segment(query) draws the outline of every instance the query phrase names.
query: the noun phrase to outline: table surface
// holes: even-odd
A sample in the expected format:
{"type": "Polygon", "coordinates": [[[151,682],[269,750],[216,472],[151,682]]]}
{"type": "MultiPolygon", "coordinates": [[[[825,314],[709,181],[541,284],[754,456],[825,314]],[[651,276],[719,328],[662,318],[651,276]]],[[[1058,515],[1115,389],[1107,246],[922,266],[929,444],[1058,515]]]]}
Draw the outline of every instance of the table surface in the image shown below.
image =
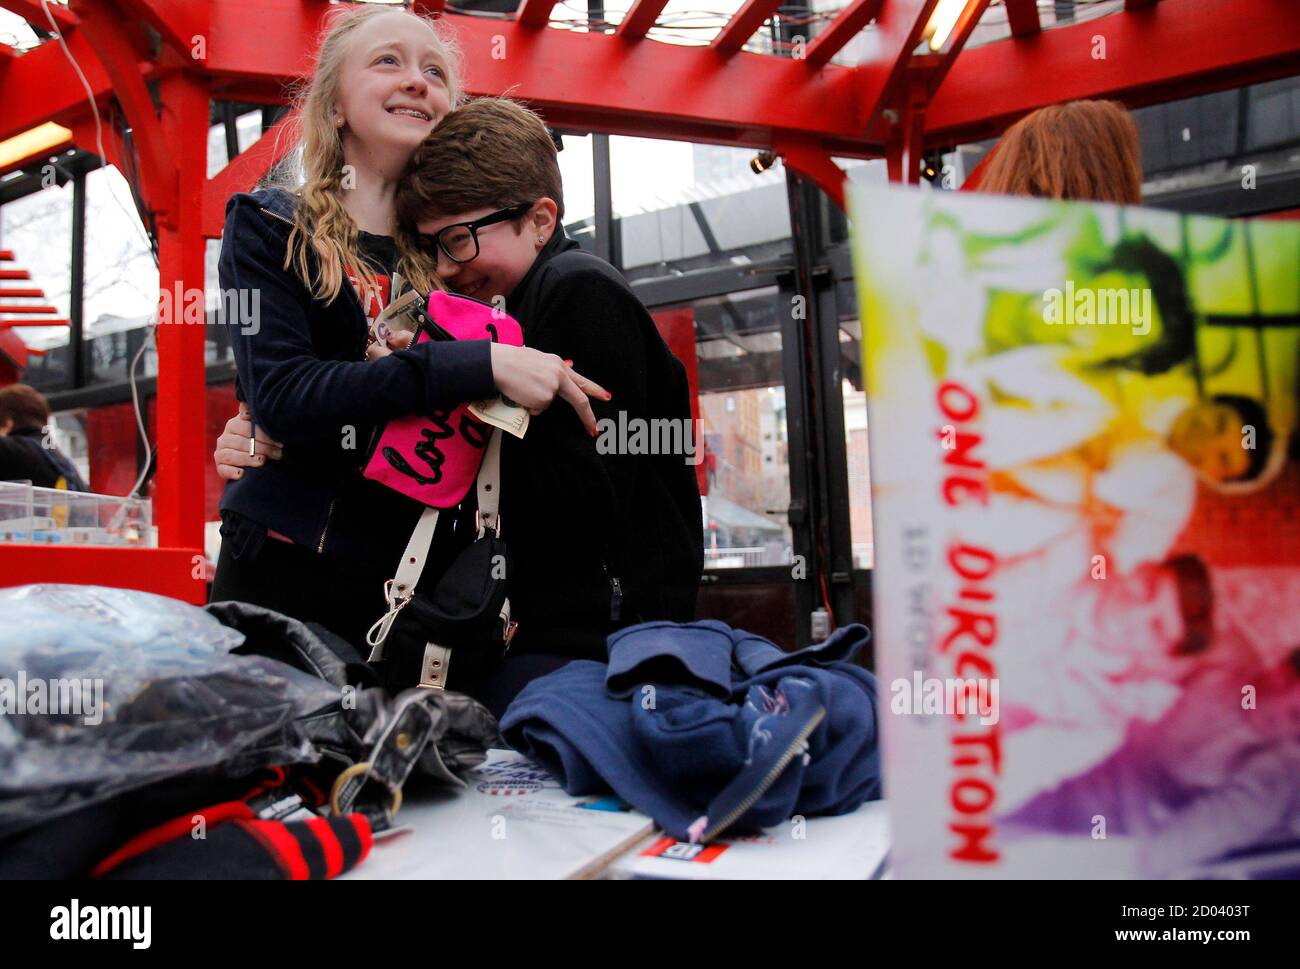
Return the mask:
{"type": "Polygon", "coordinates": [[[409,788],[394,829],[377,837],[369,859],[341,877],[353,879],[487,879],[636,878],[685,879],[873,878],[882,875],[889,848],[889,827],[884,801],[868,802],[851,814],[833,818],[795,819],[758,834],[721,839],[707,846],[678,843],[660,833],[649,817],[634,811],[616,797],[568,795],[545,769],[512,750],[492,750],[486,762],[468,775],[465,790],[409,788]]]}

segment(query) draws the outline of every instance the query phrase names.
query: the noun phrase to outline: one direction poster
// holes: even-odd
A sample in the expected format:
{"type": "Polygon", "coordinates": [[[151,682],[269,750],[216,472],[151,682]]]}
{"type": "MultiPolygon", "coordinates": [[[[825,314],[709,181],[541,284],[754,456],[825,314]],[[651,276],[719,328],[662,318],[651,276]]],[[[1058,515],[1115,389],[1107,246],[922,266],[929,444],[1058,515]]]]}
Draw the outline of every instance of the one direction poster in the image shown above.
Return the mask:
{"type": "Polygon", "coordinates": [[[1231,221],[1122,207],[864,187],[851,197],[868,388],[875,542],[874,610],[896,872],[899,877],[1294,877],[1300,873],[1300,472],[1296,444],[1300,318],[1300,224],[1269,220],[1231,221]]]}

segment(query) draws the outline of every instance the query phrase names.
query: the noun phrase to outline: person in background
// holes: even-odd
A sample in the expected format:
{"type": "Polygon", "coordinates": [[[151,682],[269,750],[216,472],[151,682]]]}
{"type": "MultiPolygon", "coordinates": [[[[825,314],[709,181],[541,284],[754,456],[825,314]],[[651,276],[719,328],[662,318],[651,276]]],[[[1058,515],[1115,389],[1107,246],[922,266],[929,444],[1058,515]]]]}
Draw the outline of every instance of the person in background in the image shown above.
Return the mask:
{"type": "Polygon", "coordinates": [[[30,480],[36,487],[55,488],[82,492],[89,491],[72,461],[49,442],[46,429],[52,415],[46,398],[32,387],[24,384],[15,384],[0,389],[0,480],[30,480]]]}
{"type": "Polygon", "coordinates": [[[1139,134],[1131,114],[1118,103],[1110,101],[1082,100],[1047,106],[1029,114],[1007,130],[986,161],[978,179],[969,188],[982,192],[1067,200],[1141,204],[1142,174],[1139,134]]]}

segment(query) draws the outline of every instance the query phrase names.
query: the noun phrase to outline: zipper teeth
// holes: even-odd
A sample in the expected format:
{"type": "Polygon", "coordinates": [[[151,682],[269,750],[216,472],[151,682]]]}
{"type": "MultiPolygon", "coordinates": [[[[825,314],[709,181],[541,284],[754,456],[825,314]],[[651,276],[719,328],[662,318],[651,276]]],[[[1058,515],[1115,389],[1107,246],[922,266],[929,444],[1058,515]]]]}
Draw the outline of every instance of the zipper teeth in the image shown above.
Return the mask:
{"type": "MultiPolygon", "coordinates": [[[[332,499],[328,508],[326,522],[321,535],[317,550],[318,554],[323,554],[326,539],[334,510],[336,499],[332,499]]],[[[259,206],[259,210],[291,226],[297,225],[294,221],[279,214],[264,206],[259,206]]],[[[361,315],[365,315],[363,310],[361,315]]]]}
{"type": "Polygon", "coordinates": [[[327,512],[327,518],[318,546],[317,553],[323,554],[328,529],[331,521],[336,499],[332,499],[327,512]]]}
{"type": "MultiPolygon", "coordinates": [[[[327,514],[326,522],[318,545],[317,552],[323,555],[325,542],[335,505],[336,499],[332,499],[327,514]]],[[[263,206],[258,206],[261,211],[291,226],[296,226],[295,222],[263,206]]],[[[371,443],[375,440],[372,432],[371,443]]],[[[343,288],[351,290],[350,285],[343,288]]],[[[364,309],[362,309],[362,316],[365,316],[364,309]]],[[[390,302],[392,295],[390,291],[390,302]]]]}
{"type": "Polygon", "coordinates": [[[259,207],[261,211],[292,226],[297,224],[295,222],[265,207],[259,207]]]}
{"type": "Polygon", "coordinates": [[[824,708],[818,710],[809,723],[805,725],[791,742],[778,760],[764,777],[759,785],[731,812],[722,821],[710,825],[700,840],[707,843],[732,824],[747,811],[771,786],[781,774],[807,738],[820,723],[826,714],[824,708]]]}

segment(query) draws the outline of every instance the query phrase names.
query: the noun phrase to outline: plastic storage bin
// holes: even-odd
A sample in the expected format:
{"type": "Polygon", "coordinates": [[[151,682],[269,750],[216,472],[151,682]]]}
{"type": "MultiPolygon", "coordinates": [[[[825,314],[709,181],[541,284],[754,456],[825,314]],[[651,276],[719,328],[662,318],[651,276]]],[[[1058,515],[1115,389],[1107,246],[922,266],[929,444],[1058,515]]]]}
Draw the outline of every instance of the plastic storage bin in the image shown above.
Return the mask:
{"type": "Polygon", "coordinates": [[[0,542],[76,545],[152,547],[155,543],[152,521],[152,503],[148,498],[135,499],[36,487],[24,483],[0,482],[0,542]]]}

